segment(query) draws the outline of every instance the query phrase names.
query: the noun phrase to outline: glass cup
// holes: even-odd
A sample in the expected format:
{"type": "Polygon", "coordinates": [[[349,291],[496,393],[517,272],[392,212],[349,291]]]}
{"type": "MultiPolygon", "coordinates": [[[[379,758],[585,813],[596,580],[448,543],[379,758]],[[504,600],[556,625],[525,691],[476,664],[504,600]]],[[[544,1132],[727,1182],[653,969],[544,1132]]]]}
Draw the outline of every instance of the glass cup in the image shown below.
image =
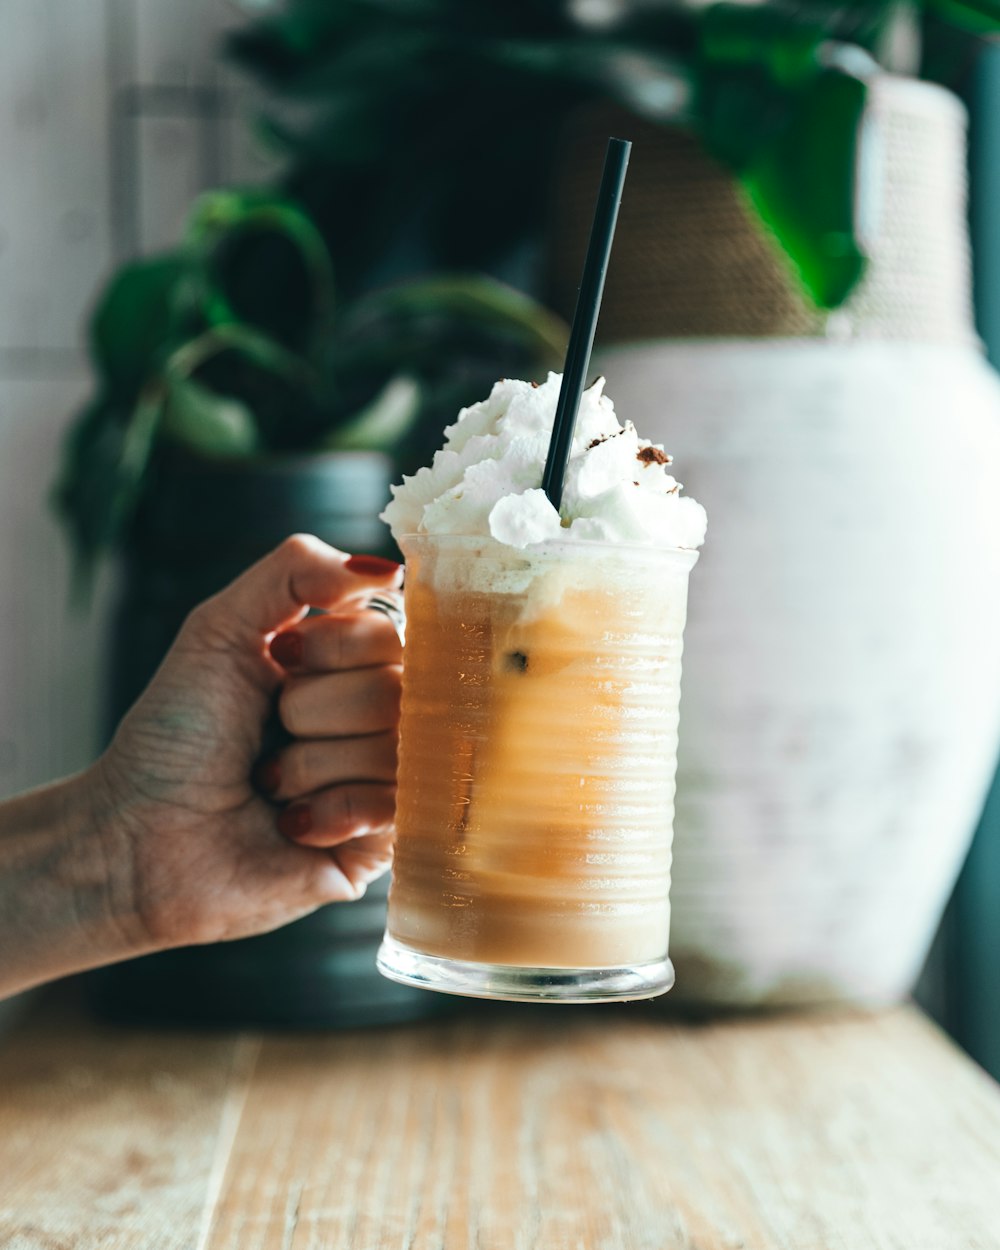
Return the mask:
{"type": "Polygon", "coordinates": [[[386,934],[377,959],[381,973],[405,984],[476,997],[574,1002],[652,997],[669,989],[674,979],[668,952],[670,870],[681,657],[688,575],[698,553],[592,543],[553,542],[523,552],[482,538],[410,536],[403,539],[407,628],[400,735],[396,848],[386,934]]]}

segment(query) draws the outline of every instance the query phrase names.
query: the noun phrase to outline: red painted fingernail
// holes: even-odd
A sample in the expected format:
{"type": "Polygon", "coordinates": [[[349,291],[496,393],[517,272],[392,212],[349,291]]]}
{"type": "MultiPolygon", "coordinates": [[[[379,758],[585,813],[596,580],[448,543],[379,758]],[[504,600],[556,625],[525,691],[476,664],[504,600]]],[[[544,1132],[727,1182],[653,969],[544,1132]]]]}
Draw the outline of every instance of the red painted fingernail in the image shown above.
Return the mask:
{"type": "Polygon", "coordinates": [[[280,786],[281,776],[280,764],[277,759],[273,758],[258,761],[252,772],[252,781],[255,788],[264,795],[270,795],[276,792],[280,786]]]}
{"type": "Polygon", "coordinates": [[[303,640],[301,635],[294,631],[286,631],[276,635],[271,641],[269,648],[272,658],[284,668],[290,668],[298,665],[302,662],[303,654],[303,640]]]}
{"type": "Polygon", "coordinates": [[[345,568],[356,575],[371,577],[386,577],[398,571],[400,565],[395,561],[372,555],[362,555],[352,555],[345,563],[345,568]]]}
{"type": "Polygon", "coordinates": [[[285,837],[293,840],[303,837],[312,827],[312,817],[311,810],[308,804],[296,804],[287,808],[279,815],[277,823],[279,830],[285,837]]]}

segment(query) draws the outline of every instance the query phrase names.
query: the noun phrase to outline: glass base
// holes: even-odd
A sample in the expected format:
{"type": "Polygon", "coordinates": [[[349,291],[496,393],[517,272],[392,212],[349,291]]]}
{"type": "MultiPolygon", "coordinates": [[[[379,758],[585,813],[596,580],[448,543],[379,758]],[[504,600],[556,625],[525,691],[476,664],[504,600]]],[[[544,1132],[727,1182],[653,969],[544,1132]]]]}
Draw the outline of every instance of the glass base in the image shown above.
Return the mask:
{"type": "Polygon", "coordinates": [[[669,958],[642,964],[615,968],[546,968],[491,964],[449,959],[422,953],[406,946],[386,934],[378,953],[377,968],[383,976],[405,985],[462,996],[529,1002],[592,1003],[652,998],[668,991],[674,985],[674,970],[669,958]]]}

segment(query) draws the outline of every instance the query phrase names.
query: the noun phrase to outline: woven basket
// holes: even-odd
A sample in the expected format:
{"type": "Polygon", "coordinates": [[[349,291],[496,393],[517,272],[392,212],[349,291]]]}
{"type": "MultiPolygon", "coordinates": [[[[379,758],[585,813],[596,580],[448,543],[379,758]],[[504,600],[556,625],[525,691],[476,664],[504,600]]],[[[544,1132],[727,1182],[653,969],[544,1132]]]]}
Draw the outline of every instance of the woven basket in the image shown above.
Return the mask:
{"type": "Polygon", "coordinates": [[[599,344],[691,337],[830,337],[973,344],[969,251],[963,223],[966,188],[964,108],[952,94],[927,84],[886,76],[873,82],[863,152],[870,191],[862,216],[873,233],[874,254],[866,275],[844,308],[830,315],[814,308],[800,289],[788,259],[753,212],[737,182],[688,135],[604,110],[581,116],[566,137],[563,160],[555,177],[549,224],[547,287],[550,303],[567,318],[572,315],[606,135],[617,132],[634,138],[634,149],[602,308],[599,344]]]}

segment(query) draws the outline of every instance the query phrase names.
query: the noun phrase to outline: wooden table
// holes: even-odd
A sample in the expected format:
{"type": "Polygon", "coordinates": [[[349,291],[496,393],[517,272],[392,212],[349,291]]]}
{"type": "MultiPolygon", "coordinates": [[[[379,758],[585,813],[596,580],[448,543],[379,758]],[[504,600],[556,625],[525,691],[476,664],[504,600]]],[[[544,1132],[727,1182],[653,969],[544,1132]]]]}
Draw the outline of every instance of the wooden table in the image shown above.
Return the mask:
{"type": "Polygon", "coordinates": [[[1000,1246],[1000,1090],[912,1008],[875,1016],[769,1017],[694,1026],[669,1023],[648,1005],[602,1010],[552,1008],[477,1013],[463,1021],[339,1035],[202,1034],[128,1031],[100,1025],[65,1007],[38,1011],[0,1044],[0,1246],[5,1250],[636,1250],[977,1250],[1000,1246]]]}

